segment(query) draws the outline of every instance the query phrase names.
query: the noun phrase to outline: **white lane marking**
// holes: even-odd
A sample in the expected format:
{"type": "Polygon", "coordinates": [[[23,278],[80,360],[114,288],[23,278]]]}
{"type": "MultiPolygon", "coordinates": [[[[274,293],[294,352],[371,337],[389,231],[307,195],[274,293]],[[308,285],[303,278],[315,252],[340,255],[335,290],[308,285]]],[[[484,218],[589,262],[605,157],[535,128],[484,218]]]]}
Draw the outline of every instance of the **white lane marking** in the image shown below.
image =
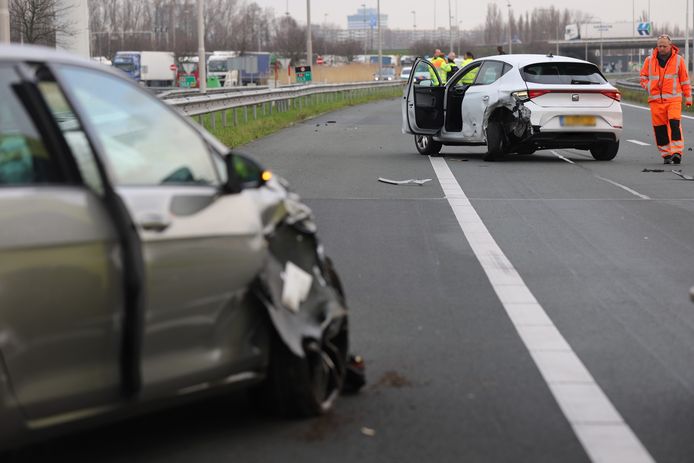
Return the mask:
{"type": "Polygon", "coordinates": [[[648,196],[642,194],[626,186],[612,180],[596,175],[595,174],[595,178],[602,180],[620,188],[642,199],[647,200],[652,199],[648,196]]]}
{"type": "Polygon", "coordinates": [[[563,156],[556,152],[557,151],[552,150],[551,153],[555,155],[557,157],[571,164],[576,164],[573,161],[563,156]]]}
{"type": "Polygon", "coordinates": [[[650,146],[650,144],[648,143],[643,142],[638,140],[630,139],[629,140],[625,140],[627,141],[641,146],[650,146]]]}
{"type": "MultiPolygon", "coordinates": [[[[651,108],[642,106],[625,103],[622,102],[621,105],[629,107],[643,110],[650,111],[650,109],[651,108]]],[[[694,120],[694,117],[682,114],[684,115],[680,116],[683,118],[690,119],[694,120]]]]}
{"type": "Polygon", "coordinates": [[[445,160],[437,157],[429,158],[445,195],[467,240],[490,281],[493,288],[558,404],[592,462],[631,463],[654,463],[654,460],[623,419],[561,334],[528,288],[519,274],[498,246],[453,175],[445,160]]]}
{"type": "MultiPolygon", "coordinates": [[[[596,175],[594,177],[600,180],[607,182],[624,190],[636,196],[641,199],[650,200],[651,198],[636,191],[626,186],[612,180],[596,175]]],[[[575,164],[576,163],[567,158],[553,150],[550,152],[557,157],[571,164],[575,164]]]]}

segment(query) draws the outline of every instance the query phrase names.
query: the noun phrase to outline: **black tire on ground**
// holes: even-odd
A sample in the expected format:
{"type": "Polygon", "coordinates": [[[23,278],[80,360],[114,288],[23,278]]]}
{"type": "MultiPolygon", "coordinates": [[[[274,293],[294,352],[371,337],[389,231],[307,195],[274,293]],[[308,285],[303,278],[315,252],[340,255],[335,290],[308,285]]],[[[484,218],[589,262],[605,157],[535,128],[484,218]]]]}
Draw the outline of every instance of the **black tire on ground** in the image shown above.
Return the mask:
{"type": "Polygon", "coordinates": [[[483,156],[483,160],[488,161],[495,161],[500,159],[507,153],[507,137],[500,122],[494,120],[488,121],[486,136],[487,134],[487,153],[483,156]]]}
{"type": "Polygon", "coordinates": [[[535,153],[537,149],[533,146],[522,146],[517,149],[516,148],[516,153],[520,155],[530,155],[535,153]]]}
{"type": "Polygon", "coordinates": [[[618,152],[619,148],[619,141],[614,142],[610,142],[602,143],[594,145],[589,149],[594,159],[601,161],[608,161],[614,159],[618,152]]]}
{"type": "Polygon", "coordinates": [[[323,331],[323,339],[306,341],[304,345],[305,357],[301,358],[293,354],[276,334],[273,338],[268,380],[265,386],[266,398],[270,401],[273,410],[283,416],[295,418],[304,418],[322,415],[331,410],[342,389],[346,373],[348,358],[348,338],[347,317],[337,319],[323,331]]]}
{"type": "Polygon", "coordinates": [[[442,143],[433,140],[432,136],[428,135],[415,135],[414,138],[416,147],[418,151],[421,155],[432,156],[437,155],[440,151],[442,147],[442,143]]]}

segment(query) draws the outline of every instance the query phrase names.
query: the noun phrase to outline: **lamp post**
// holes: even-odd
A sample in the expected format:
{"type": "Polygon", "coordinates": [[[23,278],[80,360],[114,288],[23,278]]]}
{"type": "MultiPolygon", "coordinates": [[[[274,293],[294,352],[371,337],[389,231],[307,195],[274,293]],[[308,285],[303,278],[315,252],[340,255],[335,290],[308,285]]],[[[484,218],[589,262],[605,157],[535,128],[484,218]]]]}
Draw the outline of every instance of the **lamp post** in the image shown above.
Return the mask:
{"type": "Polygon", "coordinates": [[[413,26],[412,41],[414,42],[416,39],[416,11],[412,9],[411,13],[413,17],[413,26]]]}
{"type": "Polygon", "coordinates": [[[364,33],[364,55],[366,56],[367,52],[368,36],[367,32],[366,13],[366,4],[362,3],[364,4],[361,4],[362,8],[362,29],[364,33]]]}
{"type": "Polygon", "coordinates": [[[511,19],[511,4],[510,0],[507,2],[508,12],[508,38],[509,54],[512,54],[512,40],[511,19]]]}
{"type": "Polygon", "coordinates": [[[9,0],[0,0],[0,43],[10,43],[10,30],[9,7],[9,0]]]}
{"type": "Polygon", "coordinates": [[[378,45],[378,71],[379,79],[383,78],[382,77],[382,43],[381,32],[380,9],[380,0],[377,0],[377,23],[378,45]]]}
{"type": "Polygon", "coordinates": [[[204,19],[204,0],[197,0],[197,5],[198,9],[197,13],[198,51],[198,57],[199,61],[198,66],[199,83],[200,93],[207,93],[206,71],[205,48],[204,40],[205,36],[204,19]]]}
{"type": "Polygon", "coordinates": [[[448,0],[449,18],[449,52],[453,52],[453,40],[452,21],[452,17],[451,4],[450,0],[448,0]]]}
{"type": "Polygon", "coordinates": [[[310,0],[306,0],[307,6],[307,65],[312,67],[312,39],[311,27],[310,4],[310,0]]]}

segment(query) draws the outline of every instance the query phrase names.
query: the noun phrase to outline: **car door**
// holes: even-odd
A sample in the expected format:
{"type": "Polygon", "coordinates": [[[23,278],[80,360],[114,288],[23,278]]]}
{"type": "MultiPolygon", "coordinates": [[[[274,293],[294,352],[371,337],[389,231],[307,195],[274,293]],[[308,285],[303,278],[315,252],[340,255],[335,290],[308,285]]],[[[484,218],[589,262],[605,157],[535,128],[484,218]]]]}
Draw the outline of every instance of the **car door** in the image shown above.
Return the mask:
{"type": "Polygon", "coordinates": [[[212,153],[196,129],[164,104],[139,87],[120,77],[93,69],[64,65],[56,69],[64,86],[69,85],[69,97],[78,110],[108,168],[110,180],[125,203],[135,225],[142,244],[145,302],[142,360],[143,395],[154,395],[174,392],[213,379],[231,375],[257,354],[249,335],[258,315],[250,313],[246,293],[264,263],[267,251],[259,214],[251,198],[241,194],[222,194],[220,173],[215,166],[212,153]]]}
{"type": "Polygon", "coordinates": [[[466,93],[474,81],[483,62],[484,61],[477,61],[469,64],[457,72],[447,84],[445,111],[445,136],[448,138],[458,138],[464,141],[462,132],[463,122],[462,110],[463,100],[466,93]]]}
{"type": "Polygon", "coordinates": [[[52,119],[24,64],[0,62],[0,211],[0,360],[7,372],[12,390],[24,416],[32,427],[39,427],[66,416],[84,416],[104,410],[118,403],[121,397],[121,358],[122,336],[121,320],[124,312],[124,276],[122,249],[117,229],[100,192],[83,182],[70,145],[66,143],[52,119]]]}
{"type": "Polygon", "coordinates": [[[445,89],[434,66],[429,61],[419,58],[415,62],[409,77],[407,86],[404,92],[401,110],[402,116],[402,128],[404,133],[427,135],[437,134],[443,126],[444,120],[444,101],[445,89]],[[428,79],[418,79],[417,76],[428,76],[428,79]]]}
{"type": "Polygon", "coordinates": [[[471,142],[482,141],[486,139],[485,127],[484,127],[486,111],[490,104],[495,103],[498,96],[498,90],[495,85],[496,81],[505,73],[509,66],[503,62],[492,60],[486,60],[482,64],[472,85],[466,90],[464,98],[462,102],[463,136],[466,140],[471,142]]]}

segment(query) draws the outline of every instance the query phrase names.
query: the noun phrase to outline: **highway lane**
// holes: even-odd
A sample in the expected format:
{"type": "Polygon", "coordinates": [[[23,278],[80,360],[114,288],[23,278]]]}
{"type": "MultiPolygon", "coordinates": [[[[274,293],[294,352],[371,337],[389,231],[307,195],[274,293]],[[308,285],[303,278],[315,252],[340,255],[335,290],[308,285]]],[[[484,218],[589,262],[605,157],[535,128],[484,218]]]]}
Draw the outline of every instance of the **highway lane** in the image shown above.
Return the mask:
{"type": "MultiPolygon", "coordinates": [[[[351,309],[352,343],[367,359],[369,384],[359,396],[343,398],[333,414],[317,420],[289,422],[256,415],[242,394],[190,406],[36,446],[18,456],[17,462],[69,456],[74,461],[137,461],[323,461],[362,461],[581,462],[589,459],[499,301],[452,212],[428,158],[417,154],[410,136],[401,135],[398,100],[352,108],[319,117],[247,146],[246,150],[289,181],[314,209],[327,252],[333,256],[346,288],[351,309]],[[423,186],[393,186],[377,182],[377,177],[434,179],[423,186]]],[[[623,143],[618,157],[612,162],[595,162],[583,152],[568,150],[545,151],[496,163],[482,162],[483,148],[443,148],[443,158],[487,228],[533,294],[646,449],[659,462],[687,461],[694,452],[694,308],[686,293],[694,281],[694,185],[668,172],[643,174],[642,168],[660,168],[647,111],[625,107],[625,136],[652,146],[623,143]],[[650,198],[646,200],[614,184],[650,198]]],[[[680,168],[694,174],[694,158],[686,159],[680,168]]],[[[684,120],[686,138],[691,140],[694,121],[684,120]]]]}

